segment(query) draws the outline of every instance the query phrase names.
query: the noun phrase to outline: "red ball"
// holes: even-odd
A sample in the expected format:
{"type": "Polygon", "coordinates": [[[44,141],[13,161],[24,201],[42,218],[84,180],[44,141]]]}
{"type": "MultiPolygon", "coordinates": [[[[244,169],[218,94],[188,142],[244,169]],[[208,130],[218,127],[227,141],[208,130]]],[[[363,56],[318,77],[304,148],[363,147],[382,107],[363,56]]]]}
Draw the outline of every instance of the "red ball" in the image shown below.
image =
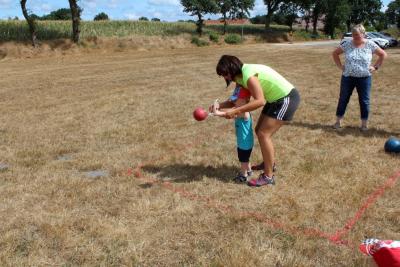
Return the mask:
{"type": "Polygon", "coordinates": [[[193,113],[193,117],[198,121],[201,121],[207,118],[208,114],[203,108],[199,107],[195,109],[193,113]]]}

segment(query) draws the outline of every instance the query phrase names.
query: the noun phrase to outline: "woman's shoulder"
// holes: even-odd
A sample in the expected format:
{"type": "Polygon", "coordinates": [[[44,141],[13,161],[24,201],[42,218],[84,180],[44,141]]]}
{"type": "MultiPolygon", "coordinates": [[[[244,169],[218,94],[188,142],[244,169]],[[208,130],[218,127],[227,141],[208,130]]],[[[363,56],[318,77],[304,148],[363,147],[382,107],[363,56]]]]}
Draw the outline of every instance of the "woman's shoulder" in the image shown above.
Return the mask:
{"type": "Polygon", "coordinates": [[[340,46],[343,50],[344,50],[348,49],[352,47],[352,40],[350,39],[345,39],[341,41],[340,46]]]}
{"type": "Polygon", "coordinates": [[[367,47],[372,49],[374,50],[379,46],[372,40],[367,39],[366,41],[366,45],[367,47]]]}

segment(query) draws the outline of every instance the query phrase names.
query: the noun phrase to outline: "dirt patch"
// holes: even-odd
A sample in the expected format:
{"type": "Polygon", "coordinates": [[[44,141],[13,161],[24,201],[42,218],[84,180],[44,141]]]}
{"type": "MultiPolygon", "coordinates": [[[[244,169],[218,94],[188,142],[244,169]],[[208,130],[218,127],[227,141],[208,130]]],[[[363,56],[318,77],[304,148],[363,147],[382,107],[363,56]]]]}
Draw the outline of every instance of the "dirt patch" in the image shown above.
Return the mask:
{"type": "Polygon", "coordinates": [[[0,49],[0,60],[4,59],[7,55],[7,51],[2,49],[0,49]]]}

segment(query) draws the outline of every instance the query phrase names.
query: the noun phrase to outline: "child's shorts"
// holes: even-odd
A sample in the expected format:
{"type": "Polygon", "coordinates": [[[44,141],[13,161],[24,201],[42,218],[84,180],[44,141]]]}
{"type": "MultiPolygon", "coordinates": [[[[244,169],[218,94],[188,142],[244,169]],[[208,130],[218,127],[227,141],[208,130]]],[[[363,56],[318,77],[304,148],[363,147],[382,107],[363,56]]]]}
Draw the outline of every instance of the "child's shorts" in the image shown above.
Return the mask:
{"type": "Polygon", "coordinates": [[[235,129],[237,140],[237,147],[243,150],[248,150],[253,148],[254,142],[253,132],[252,125],[252,117],[250,116],[251,117],[247,119],[243,118],[236,118],[235,121],[235,129]]]}

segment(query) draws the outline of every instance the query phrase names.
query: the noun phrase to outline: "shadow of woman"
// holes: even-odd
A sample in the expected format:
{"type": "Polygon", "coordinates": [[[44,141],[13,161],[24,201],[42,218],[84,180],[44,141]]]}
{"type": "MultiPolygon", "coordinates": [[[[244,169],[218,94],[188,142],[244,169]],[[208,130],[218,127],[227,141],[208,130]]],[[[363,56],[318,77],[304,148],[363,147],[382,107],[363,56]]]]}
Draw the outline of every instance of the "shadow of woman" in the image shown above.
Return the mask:
{"type": "Polygon", "coordinates": [[[350,135],[366,137],[385,137],[396,136],[400,135],[400,133],[390,132],[380,129],[373,128],[369,128],[367,132],[362,132],[358,127],[352,126],[346,126],[338,130],[333,129],[332,125],[326,125],[319,123],[312,123],[295,121],[289,124],[296,127],[301,127],[310,129],[315,130],[320,129],[329,132],[336,133],[339,135],[343,136],[350,135]]]}
{"type": "Polygon", "coordinates": [[[226,183],[231,181],[238,169],[237,167],[225,165],[213,166],[196,165],[182,164],[174,164],[170,165],[164,166],[147,165],[142,167],[143,171],[156,175],[160,178],[164,179],[168,179],[176,183],[184,183],[196,181],[201,181],[205,176],[207,177],[216,179],[226,183]]]}

